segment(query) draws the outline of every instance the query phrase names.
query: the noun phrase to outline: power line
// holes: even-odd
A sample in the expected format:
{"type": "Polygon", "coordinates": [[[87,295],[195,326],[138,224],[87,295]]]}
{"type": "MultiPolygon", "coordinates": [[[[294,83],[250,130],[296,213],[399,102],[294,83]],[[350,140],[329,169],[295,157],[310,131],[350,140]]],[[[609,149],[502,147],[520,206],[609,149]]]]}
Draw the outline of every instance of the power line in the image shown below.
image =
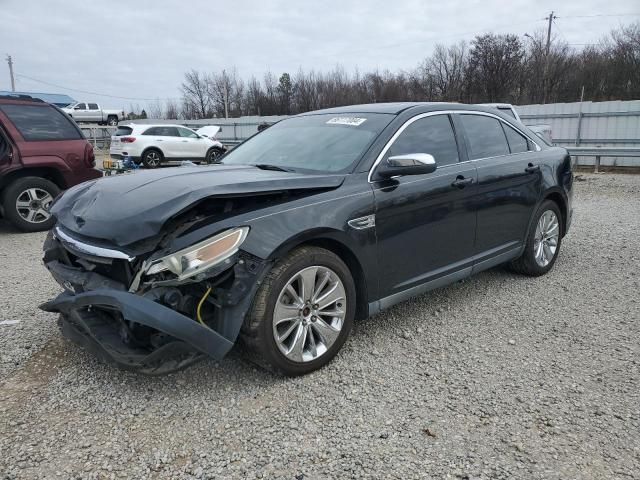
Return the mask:
{"type": "Polygon", "coordinates": [[[15,74],[15,76],[28,79],[33,81],[57,88],[92,95],[105,97],[110,98],[128,100],[148,101],[165,100],[176,100],[180,98],[178,97],[152,98],[134,97],[128,97],[112,95],[72,88],[59,85],[22,74],[15,74]]]}
{"type": "Polygon", "coordinates": [[[500,30],[506,28],[528,25],[539,22],[540,18],[535,20],[530,20],[525,22],[506,24],[498,26],[492,26],[480,31],[477,30],[464,32],[460,32],[443,35],[437,35],[437,37],[425,40],[413,41],[373,46],[361,49],[349,50],[343,50],[337,53],[327,54],[307,55],[307,58],[326,57],[348,54],[354,54],[371,51],[371,49],[376,49],[380,50],[385,49],[411,45],[417,45],[429,43],[437,43],[442,39],[452,38],[471,35],[478,35],[496,30],[500,30]]]}
{"type": "MultiPolygon", "coordinates": [[[[564,33],[562,29],[560,27],[557,21],[556,22],[554,18],[553,23],[556,27],[560,33],[562,37],[568,45],[572,45],[569,41],[567,37],[564,33]]],[[[556,18],[558,18],[557,16],[556,18]]]]}
{"type": "Polygon", "coordinates": [[[564,15],[560,17],[564,19],[569,18],[583,18],[606,17],[617,17],[636,16],[640,16],[640,13],[627,13],[625,14],[604,14],[582,15],[564,15]]]}

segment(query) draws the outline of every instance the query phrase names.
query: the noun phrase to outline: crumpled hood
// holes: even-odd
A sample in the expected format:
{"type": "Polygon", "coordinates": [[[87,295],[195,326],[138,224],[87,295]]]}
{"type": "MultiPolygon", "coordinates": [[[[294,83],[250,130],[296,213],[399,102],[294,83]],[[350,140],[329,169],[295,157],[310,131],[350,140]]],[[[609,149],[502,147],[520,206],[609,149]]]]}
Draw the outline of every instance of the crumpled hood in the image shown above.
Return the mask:
{"type": "Polygon", "coordinates": [[[264,170],[249,166],[215,165],[206,167],[185,167],[160,169],[104,178],[80,184],[66,191],[54,204],[51,211],[66,229],[84,236],[100,239],[122,246],[150,237],[158,233],[167,220],[207,197],[221,197],[288,190],[337,188],[344,181],[344,175],[314,175],[264,170]]]}

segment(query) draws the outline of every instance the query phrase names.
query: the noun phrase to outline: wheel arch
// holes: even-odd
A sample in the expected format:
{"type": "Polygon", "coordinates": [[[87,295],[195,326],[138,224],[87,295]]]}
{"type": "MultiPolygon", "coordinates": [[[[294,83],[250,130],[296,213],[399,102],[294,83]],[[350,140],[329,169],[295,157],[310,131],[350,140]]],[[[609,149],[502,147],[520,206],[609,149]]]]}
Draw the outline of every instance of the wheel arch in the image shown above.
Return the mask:
{"type": "Polygon", "coordinates": [[[147,152],[152,151],[156,151],[160,153],[163,159],[167,158],[166,157],[164,153],[161,149],[160,147],[153,145],[151,146],[145,147],[143,151],[141,152],[140,156],[141,160],[147,152]]]}
{"type": "Polygon", "coordinates": [[[276,259],[280,258],[296,248],[303,246],[313,246],[323,248],[337,255],[348,267],[352,275],[356,290],[356,320],[364,319],[368,317],[368,292],[365,273],[361,261],[354,252],[340,236],[343,232],[328,230],[318,230],[306,233],[289,240],[281,245],[272,253],[271,258],[276,259]]]}
{"type": "Polygon", "coordinates": [[[28,177],[36,177],[43,178],[50,181],[63,190],[69,188],[62,173],[58,169],[51,167],[28,167],[26,168],[21,168],[8,173],[0,179],[0,191],[4,190],[4,189],[18,179],[28,177]]]}
{"type": "Polygon", "coordinates": [[[550,200],[557,204],[562,216],[562,223],[561,221],[562,229],[562,238],[565,235],[567,228],[566,229],[568,219],[567,202],[565,198],[559,190],[553,189],[546,192],[542,200],[543,201],[550,200]]]}

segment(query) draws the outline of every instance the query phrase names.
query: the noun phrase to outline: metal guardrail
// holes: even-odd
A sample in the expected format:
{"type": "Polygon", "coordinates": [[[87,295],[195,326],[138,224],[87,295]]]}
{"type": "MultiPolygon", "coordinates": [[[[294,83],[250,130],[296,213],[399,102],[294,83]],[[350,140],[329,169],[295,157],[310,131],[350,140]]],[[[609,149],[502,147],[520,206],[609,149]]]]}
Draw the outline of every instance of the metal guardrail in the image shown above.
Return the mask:
{"type": "Polygon", "coordinates": [[[619,157],[636,158],[640,157],[640,147],[565,147],[572,157],[578,156],[595,157],[594,172],[599,172],[602,157],[619,157]]]}
{"type": "MultiPolygon", "coordinates": [[[[568,146],[567,149],[572,157],[595,157],[594,171],[598,172],[601,165],[601,157],[608,157],[640,158],[640,147],[590,147],[568,146]]],[[[112,133],[116,130],[116,126],[110,126],[87,124],[80,124],[79,126],[89,141],[93,144],[94,148],[108,152],[112,133]]],[[[229,148],[233,148],[246,139],[236,137],[234,138],[226,138],[218,137],[219,141],[229,148]]],[[[194,127],[193,122],[175,122],[179,124],[192,124],[188,126],[194,127]]]]}
{"type": "Polygon", "coordinates": [[[94,149],[109,151],[111,137],[117,128],[117,126],[109,126],[93,124],[81,124],[83,123],[77,125],[82,131],[89,142],[93,145],[94,149]]]}

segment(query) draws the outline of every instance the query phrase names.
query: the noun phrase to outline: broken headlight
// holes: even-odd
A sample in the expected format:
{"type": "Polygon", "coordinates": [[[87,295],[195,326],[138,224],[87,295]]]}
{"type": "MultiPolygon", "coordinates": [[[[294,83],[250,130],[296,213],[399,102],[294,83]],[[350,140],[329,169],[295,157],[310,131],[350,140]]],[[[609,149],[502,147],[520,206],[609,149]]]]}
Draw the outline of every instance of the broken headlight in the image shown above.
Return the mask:
{"type": "Polygon", "coordinates": [[[195,275],[225,260],[235,254],[248,234],[249,227],[241,227],[225,231],[185,249],[176,252],[151,262],[144,273],[149,276],[163,272],[171,272],[177,276],[179,280],[195,275]]]}

